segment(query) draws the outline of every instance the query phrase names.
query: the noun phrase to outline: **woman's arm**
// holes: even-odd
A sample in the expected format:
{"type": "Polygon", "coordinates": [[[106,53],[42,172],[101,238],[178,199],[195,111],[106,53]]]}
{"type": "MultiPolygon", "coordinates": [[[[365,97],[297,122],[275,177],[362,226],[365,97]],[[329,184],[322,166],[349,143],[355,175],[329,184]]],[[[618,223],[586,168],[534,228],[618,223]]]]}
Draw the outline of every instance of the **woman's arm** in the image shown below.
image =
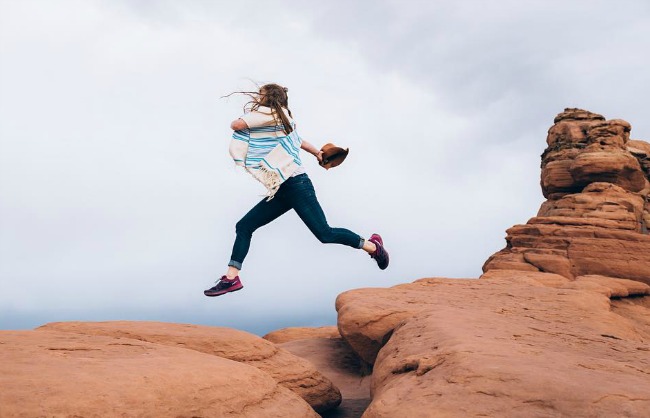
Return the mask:
{"type": "Polygon", "coordinates": [[[319,162],[322,160],[322,152],[307,141],[303,140],[300,148],[308,152],[316,157],[319,162]]]}
{"type": "Polygon", "coordinates": [[[249,128],[248,127],[247,123],[242,119],[240,118],[233,121],[230,126],[232,130],[236,130],[234,131],[241,130],[249,128]]]}

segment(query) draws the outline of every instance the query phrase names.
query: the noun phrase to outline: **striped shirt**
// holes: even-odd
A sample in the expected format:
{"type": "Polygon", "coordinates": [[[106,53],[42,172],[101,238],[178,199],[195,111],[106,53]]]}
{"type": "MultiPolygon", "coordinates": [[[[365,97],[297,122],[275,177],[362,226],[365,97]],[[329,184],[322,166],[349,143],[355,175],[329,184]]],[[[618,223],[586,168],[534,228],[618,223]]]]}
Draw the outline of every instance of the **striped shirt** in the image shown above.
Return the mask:
{"type": "Polygon", "coordinates": [[[297,170],[291,175],[292,177],[306,172],[302,165],[299,152],[302,143],[302,139],[295,130],[295,123],[289,115],[287,110],[283,108],[293,130],[288,136],[284,131],[282,123],[278,124],[273,117],[271,108],[263,106],[259,106],[257,110],[250,111],[239,118],[246,122],[248,129],[241,130],[233,132],[233,138],[243,141],[248,142],[248,150],[245,162],[246,167],[254,167],[258,166],[267,154],[279,144],[284,148],[298,166],[297,170]]]}

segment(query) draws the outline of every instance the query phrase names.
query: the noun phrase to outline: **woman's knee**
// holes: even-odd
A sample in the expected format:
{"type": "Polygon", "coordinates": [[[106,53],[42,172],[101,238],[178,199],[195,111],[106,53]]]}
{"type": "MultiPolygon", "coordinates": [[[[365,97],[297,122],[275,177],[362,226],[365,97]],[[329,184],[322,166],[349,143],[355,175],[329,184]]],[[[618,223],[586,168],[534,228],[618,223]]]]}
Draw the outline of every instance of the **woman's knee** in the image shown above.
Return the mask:
{"type": "Polygon", "coordinates": [[[236,232],[236,234],[241,235],[251,236],[255,229],[255,228],[251,226],[247,221],[246,223],[246,219],[241,219],[241,220],[237,222],[235,226],[236,232]]]}

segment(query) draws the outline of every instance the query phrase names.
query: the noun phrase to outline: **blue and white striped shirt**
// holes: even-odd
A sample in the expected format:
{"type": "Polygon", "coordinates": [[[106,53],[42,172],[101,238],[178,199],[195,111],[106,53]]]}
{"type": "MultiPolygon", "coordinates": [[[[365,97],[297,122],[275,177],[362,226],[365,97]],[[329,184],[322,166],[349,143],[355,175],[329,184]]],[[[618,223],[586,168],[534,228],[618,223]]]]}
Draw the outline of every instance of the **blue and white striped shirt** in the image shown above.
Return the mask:
{"type": "Polygon", "coordinates": [[[257,109],[245,114],[240,118],[248,124],[248,129],[241,130],[233,132],[233,138],[248,143],[248,149],[245,161],[239,161],[245,163],[245,167],[257,167],[272,150],[280,143],[285,150],[292,158],[299,168],[291,175],[295,176],[305,172],[300,159],[300,152],[302,141],[295,128],[295,123],[286,110],[287,109],[283,109],[294,130],[288,135],[284,132],[283,125],[274,119],[272,111],[269,107],[261,106],[257,109]]]}

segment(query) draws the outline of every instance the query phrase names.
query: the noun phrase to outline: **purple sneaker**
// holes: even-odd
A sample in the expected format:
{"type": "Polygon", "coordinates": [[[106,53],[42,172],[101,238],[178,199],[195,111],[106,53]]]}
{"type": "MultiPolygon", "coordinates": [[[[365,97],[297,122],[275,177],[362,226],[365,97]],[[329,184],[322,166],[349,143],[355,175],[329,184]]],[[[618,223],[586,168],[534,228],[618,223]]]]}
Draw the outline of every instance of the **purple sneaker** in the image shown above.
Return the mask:
{"type": "Polygon", "coordinates": [[[387,268],[389,264],[389,254],[385,249],[383,245],[383,240],[379,234],[373,234],[368,240],[376,245],[376,251],[370,254],[371,258],[375,259],[380,269],[383,270],[387,268]]]}
{"type": "Polygon", "coordinates": [[[230,280],[224,275],[213,287],[209,289],[204,291],[204,295],[211,297],[223,295],[223,294],[236,291],[242,289],[243,286],[238,276],[231,280],[230,280]]]}

